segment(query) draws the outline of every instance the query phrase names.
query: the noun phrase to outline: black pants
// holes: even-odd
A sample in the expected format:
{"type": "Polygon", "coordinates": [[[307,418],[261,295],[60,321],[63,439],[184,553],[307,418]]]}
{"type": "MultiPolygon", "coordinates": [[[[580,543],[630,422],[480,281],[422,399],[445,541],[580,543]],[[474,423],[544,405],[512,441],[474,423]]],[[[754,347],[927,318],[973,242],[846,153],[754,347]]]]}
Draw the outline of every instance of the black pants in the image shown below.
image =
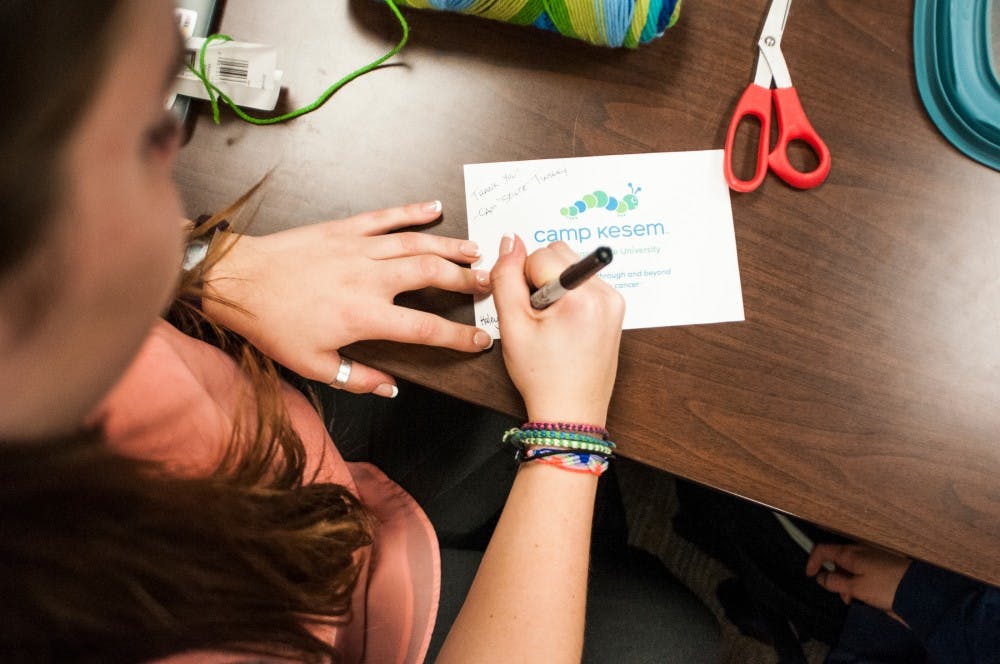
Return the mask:
{"type": "MultiPolygon", "coordinates": [[[[516,420],[401,381],[398,399],[354,395],[321,387],[319,391],[328,427],[344,459],[370,461],[410,493],[426,512],[439,536],[442,565],[441,601],[428,661],[433,661],[466,596],[517,471],[512,449],[500,443],[504,430],[520,425],[516,420]]],[[[704,606],[650,555],[628,547],[623,510],[613,470],[601,478],[596,505],[587,608],[584,662],[716,662],[722,650],[717,623],[704,606]]]]}

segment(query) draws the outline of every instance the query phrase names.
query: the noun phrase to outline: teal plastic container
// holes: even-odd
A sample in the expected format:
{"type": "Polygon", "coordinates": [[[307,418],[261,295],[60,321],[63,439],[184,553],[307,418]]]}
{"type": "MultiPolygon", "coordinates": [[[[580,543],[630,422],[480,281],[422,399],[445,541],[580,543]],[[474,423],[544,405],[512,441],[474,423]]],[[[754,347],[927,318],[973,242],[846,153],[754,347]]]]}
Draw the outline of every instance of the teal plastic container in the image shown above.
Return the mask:
{"type": "Polygon", "coordinates": [[[969,157],[1000,171],[1000,88],[991,40],[991,12],[996,10],[992,5],[1000,0],[915,0],[914,45],[916,76],[920,95],[931,118],[945,137],[969,157]]]}

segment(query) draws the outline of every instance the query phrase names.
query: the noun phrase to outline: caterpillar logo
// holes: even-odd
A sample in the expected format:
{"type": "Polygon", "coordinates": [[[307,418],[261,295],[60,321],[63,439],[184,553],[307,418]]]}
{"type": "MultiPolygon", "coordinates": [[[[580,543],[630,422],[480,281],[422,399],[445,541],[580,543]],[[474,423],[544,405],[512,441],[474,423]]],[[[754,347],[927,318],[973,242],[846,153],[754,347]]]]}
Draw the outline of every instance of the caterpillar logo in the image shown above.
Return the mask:
{"type": "Polygon", "coordinates": [[[583,195],[581,199],[566,207],[560,209],[561,215],[568,218],[573,218],[585,213],[589,209],[601,208],[611,211],[615,211],[620,216],[637,208],[639,203],[638,195],[642,188],[635,188],[630,181],[629,185],[630,193],[623,195],[620,199],[608,195],[604,190],[599,190],[583,195]]]}

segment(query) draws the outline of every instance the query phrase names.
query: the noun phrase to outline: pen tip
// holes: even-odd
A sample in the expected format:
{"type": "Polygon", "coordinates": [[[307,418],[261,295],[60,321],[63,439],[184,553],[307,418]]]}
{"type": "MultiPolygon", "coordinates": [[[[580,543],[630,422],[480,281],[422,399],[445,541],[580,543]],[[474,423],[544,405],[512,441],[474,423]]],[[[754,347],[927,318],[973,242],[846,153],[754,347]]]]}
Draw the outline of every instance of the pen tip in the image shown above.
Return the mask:
{"type": "Polygon", "coordinates": [[[597,249],[595,253],[599,261],[604,264],[609,264],[613,258],[613,252],[609,247],[603,246],[597,249]]]}

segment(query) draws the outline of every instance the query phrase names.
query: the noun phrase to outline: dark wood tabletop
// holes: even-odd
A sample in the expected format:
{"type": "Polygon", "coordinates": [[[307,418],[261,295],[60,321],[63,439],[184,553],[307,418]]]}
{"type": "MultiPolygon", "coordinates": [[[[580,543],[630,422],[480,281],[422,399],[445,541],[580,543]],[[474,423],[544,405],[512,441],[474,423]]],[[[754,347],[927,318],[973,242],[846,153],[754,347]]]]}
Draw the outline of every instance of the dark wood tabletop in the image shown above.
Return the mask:
{"type": "MultiPolygon", "coordinates": [[[[935,130],[920,101],[913,72],[912,3],[857,0],[811,0],[793,5],[782,46],[806,112],[833,152],[833,169],[825,185],[807,192],[793,190],[771,175],[756,193],[731,196],[747,321],[738,323],[625,331],[609,426],[624,455],[672,473],[786,511],[834,530],[1000,584],[1000,174],[963,157],[935,130]]],[[[176,174],[190,215],[221,209],[270,171],[270,178],[242,215],[256,234],[408,202],[439,198],[444,202],[444,220],[426,232],[466,236],[463,163],[720,148],[737,98],[753,76],[756,40],[768,0],[688,0],[678,25],[661,39],[632,51],[603,49],[541,31],[435,12],[406,10],[413,34],[400,58],[342,89],[324,108],[289,124],[254,128],[224,113],[221,127],[202,111],[176,174]]],[[[220,27],[237,39],[278,45],[290,108],[308,103],[331,82],[390,49],[400,31],[388,8],[373,0],[240,1],[228,3],[220,27]]],[[[505,374],[499,349],[478,356],[391,343],[362,343],[345,354],[416,382],[510,414],[522,414],[522,403],[505,374]]],[[[407,303],[472,323],[471,298],[435,292],[409,297],[407,303]]]]}

